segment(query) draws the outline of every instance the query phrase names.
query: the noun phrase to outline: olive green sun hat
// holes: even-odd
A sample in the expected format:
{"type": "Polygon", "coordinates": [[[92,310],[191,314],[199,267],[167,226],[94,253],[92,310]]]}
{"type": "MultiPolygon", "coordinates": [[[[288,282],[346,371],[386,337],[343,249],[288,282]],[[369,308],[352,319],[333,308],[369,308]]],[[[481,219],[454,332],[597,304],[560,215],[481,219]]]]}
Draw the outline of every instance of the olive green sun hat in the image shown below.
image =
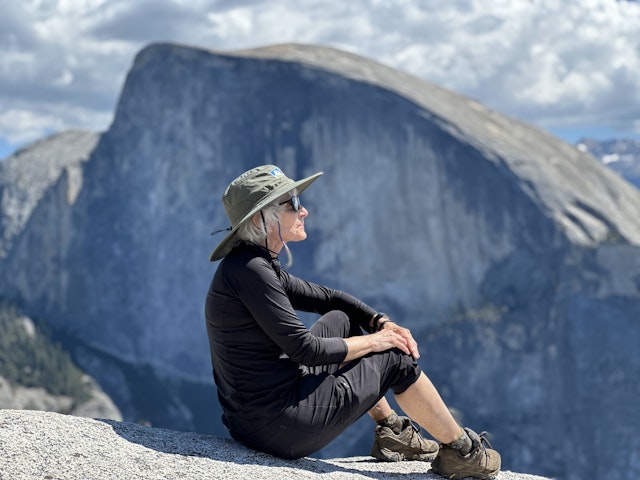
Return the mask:
{"type": "Polygon", "coordinates": [[[263,165],[245,172],[232,181],[226,189],[222,197],[222,202],[227,216],[231,224],[227,229],[229,232],[213,251],[209,257],[210,261],[216,261],[226,256],[230,251],[239,227],[252,218],[253,215],[289,191],[296,189],[299,194],[324,172],[316,173],[301,180],[295,181],[287,177],[280,168],[274,165],[263,165]]]}

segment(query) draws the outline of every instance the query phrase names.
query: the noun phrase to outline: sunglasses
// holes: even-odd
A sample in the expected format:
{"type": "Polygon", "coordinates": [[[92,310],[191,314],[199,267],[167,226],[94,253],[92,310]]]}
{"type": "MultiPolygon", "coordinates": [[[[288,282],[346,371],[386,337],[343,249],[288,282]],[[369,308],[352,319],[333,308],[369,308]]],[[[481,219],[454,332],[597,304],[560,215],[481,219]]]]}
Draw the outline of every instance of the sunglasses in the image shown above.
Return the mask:
{"type": "Polygon", "coordinates": [[[285,201],[278,204],[279,205],[290,204],[295,212],[299,211],[301,204],[298,196],[292,196],[291,198],[285,201]]]}

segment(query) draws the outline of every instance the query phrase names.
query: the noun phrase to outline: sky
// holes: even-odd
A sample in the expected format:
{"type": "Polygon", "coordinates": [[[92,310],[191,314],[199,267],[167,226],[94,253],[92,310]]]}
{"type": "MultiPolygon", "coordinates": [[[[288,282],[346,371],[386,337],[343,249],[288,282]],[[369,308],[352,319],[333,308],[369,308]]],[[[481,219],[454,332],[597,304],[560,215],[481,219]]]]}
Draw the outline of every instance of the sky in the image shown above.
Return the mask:
{"type": "Polygon", "coordinates": [[[222,51],[293,42],[331,46],[358,54],[414,75],[474,99],[499,112],[537,126],[573,144],[584,136],[601,140],[616,138],[640,138],[640,2],[625,0],[0,0],[0,158],[4,158],[20,147],[54,133],[71,128],[105,131],[109,128],[125,78],[137,52],[153,42],[169,42],[222,51]]]}

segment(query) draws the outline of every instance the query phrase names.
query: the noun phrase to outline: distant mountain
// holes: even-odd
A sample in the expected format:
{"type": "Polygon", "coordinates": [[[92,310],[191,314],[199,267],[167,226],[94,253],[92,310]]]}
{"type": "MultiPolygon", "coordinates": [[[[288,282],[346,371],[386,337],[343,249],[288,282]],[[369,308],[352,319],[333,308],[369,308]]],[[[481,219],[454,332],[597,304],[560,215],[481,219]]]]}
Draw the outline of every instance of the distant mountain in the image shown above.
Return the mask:
{"type": "Polygon", "coordinates": [[[599,141],[592,139],[581,139],[576,145],[581,151],[590,153],[606,165],[639,188],[640,188],[640,140],[628,139],[615,139],[604,141],[599,141]]]}

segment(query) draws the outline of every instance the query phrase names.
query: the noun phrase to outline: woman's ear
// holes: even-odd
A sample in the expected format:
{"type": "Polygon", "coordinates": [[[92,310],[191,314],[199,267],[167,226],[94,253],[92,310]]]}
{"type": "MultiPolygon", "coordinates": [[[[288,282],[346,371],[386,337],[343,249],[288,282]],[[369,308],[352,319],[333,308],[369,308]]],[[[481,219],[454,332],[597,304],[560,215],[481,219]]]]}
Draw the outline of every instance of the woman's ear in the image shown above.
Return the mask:
{"type": "Polygon", "coordinates": [[[261,222],[260,213],[255,213],[251,220],[254,224],[256,227],[260,228],[261,224],[261,222]]]}

